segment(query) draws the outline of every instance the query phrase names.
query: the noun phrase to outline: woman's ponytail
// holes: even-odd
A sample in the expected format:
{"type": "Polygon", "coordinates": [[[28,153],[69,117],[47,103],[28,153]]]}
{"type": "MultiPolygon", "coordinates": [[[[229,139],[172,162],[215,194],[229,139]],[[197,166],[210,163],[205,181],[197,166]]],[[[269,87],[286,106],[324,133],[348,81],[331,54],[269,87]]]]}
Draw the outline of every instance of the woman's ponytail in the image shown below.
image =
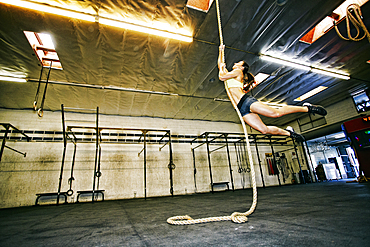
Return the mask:
{"type": "Polygon", "coordinates": [[[251,88],[254,82],[255,82],[254,77],[251,73],[247,72],[249,71],[249,66],[244,60],[243,63],[243,76],[244,74],[243,83],[243,89],[246,93],[247,92],[252,89],[253,88],[251,88]]]}
{"type": "Polygon", "coordinates": [[[244,90],[246,92],[250,91],[252,88],[252,86],[254,83],[255,82],[254,77],[251,73],[246,73],[244,77],[243,91],[244,90]]]}

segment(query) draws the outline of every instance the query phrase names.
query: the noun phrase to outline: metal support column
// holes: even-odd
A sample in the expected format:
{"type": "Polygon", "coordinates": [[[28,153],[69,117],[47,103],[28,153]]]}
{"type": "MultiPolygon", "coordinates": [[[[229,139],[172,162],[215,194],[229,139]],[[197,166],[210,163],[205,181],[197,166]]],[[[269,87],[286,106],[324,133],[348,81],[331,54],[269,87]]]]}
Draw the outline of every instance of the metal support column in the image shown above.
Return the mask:
{"type": "Polygon", "coordinates": [[[306,144],[307,151],[310,161],[311,165],[312,173],[314,177],[316,182],[318,181],[318,179],[316,173],[316,172],[313,166],[313,162],[311,158],[311,154],[310,153],[309,148],[306,141],[305,142],[305,146],[306,144]]]}
{"type": "Polygon", "coordinates": [[[193,162],[193,166],[194,178],[195,190],[195,194],[197,191],[196,176],[197,171],[196,169],[195,154],[194,148],[190,149],[192,150],[193,162]]]}
{"type": "Polygon", "coordinates": [[[59,202],[60,194],[61,190],[63,174],[64,165],[66,152],[67,144],[67,137],[65,125],[64,109],[64,105],[62,103],[61,107],[62,117],[62,121],[63,139],[63,150],[61,166],[59,180],[57,195],[57,203],[56,203],[58,206],[59,202]]]}
{"type": "MultiPolygon", "coordinates": [[[[277,164],[275,155],[272,143],[271,136],[269,136],[270,144],[272,152],[274,165],[278,171],[277,167],[277,164]]],[[[280,175],[279,177],[280,172],[279,171],[277,175],[279,186],[281,186],[280,175]]]]}
{"type": "Polygon", "coordinates": [[[169,137],[169,154],[170,152],[169,156],[170,162],[169,160],[170,164],[169,162],[170,168],[170,193],[172,197],[174,195],[173,182],[173,171],[175,168],[175,164],[173,162],[172,145],[171,135],[170,132],[167,132],[167,133],[169,137]]]}
{"type": "Polygon", "coordinates": [[[92,202],[94,202],[95,192],[96,185],[97,169],[98,162],[99,144],[99,136],[100,134],[98,121],[99,119],[99,107],[97,107],[96,112],[96,134],[95,151],[95,160],[94,169],[93,180],[92,197],[92,202]]]}
{"type": "Polygon", "coordinates": [[[2,142],[0,154],[0,160],[1,162],[2,155],[5,148],[5,145],[9,130],[10,126],[8,125],[4,126],[5,130],[6,129],[2,142]]]}
{"type": "Polygon", "coordinates": [[[167,136],[168,136],[168,140],[164,145],[159,148],[159,151],[161,151],[164,146],[169,145],[169,162],[168,166],[170,178],[170,193],[172,197],[174,195],[173,182],[173,171],[176,167],[174,163],[173,162],[172,145],[171,134],[169,129],[162,137],[159,141],[161,141],[167,136]]]}
{"type": "Polygon", "coordinates": [[[206,136],[206,141],[207,153],[208,159],[209,169],[210,175],[211,189],[212,193],[214,192],[213,187],[213,183],[212,170],[211,163],[210,152],[208,138],[208,133],[206,136]]]}
{"type": "Polygon", "coordinates": [[[99,150],[98,163],[96,175],[97,179],[97,184],[96,189],[99,190],[100,180],[101,174],[102,176],[101,169],[101,149],[102,151],[100,144],[99,146],[99,150]]]}
{"type": "MultiPolygon", "coordinates": [[[[243,161],[240,149],[242,148],[239,147],[238,149],[238,145],[240,146],[240,144],[238,144],[237,146],[237,142],[234,142],[234,146],[236,154],[236,156],[238,167],[238,171],[240,174],[244,173],[244,169],[242,167],[243,161]]],[[[242,186],[244,190],[244,183],[245,185],[244,177],[242,174],[241,178],[242,176],[242,186]]]]}
{"type": "MultiPolygon", "coordinates": [[[[301,144],[302,148],[302,152],[303,152],[302,156],[304,156],[307,166],[308,170],[308,174],[310,177],[311,182],[313,182],[312,175],[311,177],[311,172],[310,172],[312,168],[312,173],[313,171],[313,166],[310,170],[310,168],[307,156],[305,151],[305,147],[303,141],[301,144]]],[[[307,150],[309,154],[308,146],[307,149],[307,150]]],[[[312,159],[311,161],[311,166],[312,164],[312,159]]],[[[311,160],[311,157],[310,158],[311,160]]]]}
{"type": "Polygon", "coordinates": [[[263,174],[262,169],[261,162],[258,149],[257,142],[257,136],[255,135],[253,135],[255,142],[256,152],[258,160],[260,171],[262,181],[263,187],[264,189],[265,187],[265,186],[263,174]]]}
{"type": "Polygon", "coordinates": [[[147,167],[146,164],[146,132],[144,129],[143,133],[144,137],[144,150],[143,148],[144,154],[144,191],[145,199],[146,201],[147,193],[147,187],[146,172],[147,167]]]}
{"type": "Polygon", "coordinates": [[[75,138],[73,143],[74,145],[74,149],[72,161],[71,168],[71,174],[69,179],[68,180],[69,185],[70,187],[68,191],[67,190],[67,195],[70,196],[74,195],[73,194],[73,192],[72,185],[74,180],[75,180],[73,176],[74,167],[75,163],[76,150],[77,146],[76,140],[75,138]]]}
{"type": "Polygon", "coordinates": [[[305,180],[301,165],[299,160],[297,147],[295,143],[294,139],[292,139],[294,147],[295,152],[297,156],[297,159],[300,171],[301,176],[304,184],[306,183],[305,180]]]}
{"type": "Polygon", "coordinates": [[[224,134],[225,139],[226,143],[227,154],[229,167],[230,177],[232,185],[232,190],[234,191],[233,173],[232,168],[230,156],[228,143],[227,134],[224,134]]]}

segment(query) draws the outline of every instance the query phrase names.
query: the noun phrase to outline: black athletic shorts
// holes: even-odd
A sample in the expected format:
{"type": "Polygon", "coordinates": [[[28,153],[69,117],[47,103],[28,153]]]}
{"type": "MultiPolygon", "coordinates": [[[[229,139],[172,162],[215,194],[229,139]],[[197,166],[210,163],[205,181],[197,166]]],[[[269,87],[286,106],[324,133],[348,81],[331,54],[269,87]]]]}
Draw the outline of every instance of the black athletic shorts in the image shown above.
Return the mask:
{"type": "Polygon", "coordinates": [[[242,116],[244,116],[250,113],[250,107],[252,103],[259,101],[253,97],[246,94],[245,93],[239,102],[237,106],[242,116]]]}

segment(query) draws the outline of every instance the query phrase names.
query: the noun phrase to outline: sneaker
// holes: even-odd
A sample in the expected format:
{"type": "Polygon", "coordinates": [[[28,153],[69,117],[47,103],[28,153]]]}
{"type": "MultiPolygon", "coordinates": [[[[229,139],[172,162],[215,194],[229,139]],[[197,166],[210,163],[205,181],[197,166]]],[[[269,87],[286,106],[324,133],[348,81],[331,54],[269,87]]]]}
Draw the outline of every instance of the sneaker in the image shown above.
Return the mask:
{"type": "Polygon", "coordinates": [[[314,116],[315,114],[315,113],[323,116],[327,115],[327,111],[321,106],[313,105],[309,103],[304,103],[303,106],[306,106],[308,108],[308,112],[313,114],[314,116]]]}
{"type": "Polygon", "coordinates": [[[288,130],[286,131],[290,132],[290,137],[295,140],[299,142],[304,142],[305,140],[305,139],[302,135],[295,132],[294,133],[294,129],[290,126],[289,126],[284,130],[288,130]]]}

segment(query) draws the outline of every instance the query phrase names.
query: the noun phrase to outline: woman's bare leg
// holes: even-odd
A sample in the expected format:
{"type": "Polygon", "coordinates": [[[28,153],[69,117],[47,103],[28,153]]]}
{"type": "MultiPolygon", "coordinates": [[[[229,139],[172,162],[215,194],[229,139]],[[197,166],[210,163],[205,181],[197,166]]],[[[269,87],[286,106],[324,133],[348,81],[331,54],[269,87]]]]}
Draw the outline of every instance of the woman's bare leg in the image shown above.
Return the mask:
{"type": "Polygon", "coordinates": [[[288,114],[302,112],[308,112],[308,108],[304,106],[292,106],[288,105],[277,109],[269,106],[260,102],[254,102],[250,107],[251,112],[254,113],[262,115],[268,117],[275,118],[283,116],[288,114]]]}
{"type": "Polygon", "coordinates": [[[290,136],[290,132],[286,130],[284,130],[275,126],[266,126],[262,121],[258,115],[254,113],[250,113],[244,116],[243,117],[244,121],[250,126],[254,129],[264,134],[279,135],[290,136]]]}

